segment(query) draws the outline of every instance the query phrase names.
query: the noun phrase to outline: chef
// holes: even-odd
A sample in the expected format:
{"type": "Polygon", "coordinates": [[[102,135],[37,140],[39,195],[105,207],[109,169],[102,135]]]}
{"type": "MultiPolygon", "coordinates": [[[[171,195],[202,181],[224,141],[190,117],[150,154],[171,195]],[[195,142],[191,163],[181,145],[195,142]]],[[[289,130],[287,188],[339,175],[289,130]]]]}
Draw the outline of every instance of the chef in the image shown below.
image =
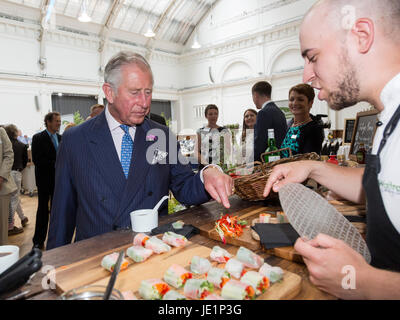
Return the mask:
{"type": "Polygon", "coordinates": [[[400,128],[398,124],[400,117],[400,2],[396,0],[321,0],[316,3],[304,17],[300,30],[301,52],[305,60],[303,80],[319,91],[318,99],[327,101],[331,109],[338,110],[352,106],[361,101],[370,102],[379,112],[379,120],[371,154],[367,156],[366,168],[345,168],[321,162],[309,161],[294,162],[275,167],[265,187],[264,196],[268,195],[272,188],[276,192],[286,183],[301,182],[308,178],[312,178],[345,199],[358,203],[367,203],[367,242],[372,258],[371,265],[367,264],[363,257],[343,242],[323,234],[309,241],[298,239],[294,247],[303,257],[309,271],[311,282],[321,289],[342,299],[400,299],[400,171],[399,167],[400,149],[400,128]]]}

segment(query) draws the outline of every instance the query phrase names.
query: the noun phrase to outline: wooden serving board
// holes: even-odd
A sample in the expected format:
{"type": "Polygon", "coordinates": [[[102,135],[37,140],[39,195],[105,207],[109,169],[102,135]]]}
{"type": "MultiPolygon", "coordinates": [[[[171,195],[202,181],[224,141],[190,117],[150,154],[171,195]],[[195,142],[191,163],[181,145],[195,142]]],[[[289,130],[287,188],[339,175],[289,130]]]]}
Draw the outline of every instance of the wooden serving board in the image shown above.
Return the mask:
{"type": "MultiPolygon", "coordinates": [[[[174,248],[170,251],[159,255],[154,254],[147,260],[140,263],[136,263],[127,258],[130,262],[128,269],[121,271],[115,284],[115,288],[121,292],[132,291],[136,297],[140,298],[138,291],[141,281],[146,279],[157,278],[162,279],[165,272],[170,266],[175,263],[185,267],[189,270],[189,264],[193,256],[196,255],[207,258],[211,252],[210,248],[190,242],[185,248],[174,248]]],[[[86,285],[107,285],[110,277],[111,273],[103,269],[100,264],[102,257],[110,252],[106,253],[80,261],[65,267],[58,268],[56,271],[56,284],[58,293],[62,293],[75,288],[86,285]]],[[[257,297],[257,299],[292,299],[301,291],[301,277],[291,272],[285,271],[283,280],[279,283],[273,284],[264,294],[257,297]]],[[[126,249],[129,245],[113,250],[117,251],[122,248],[126,249]]],[[[213,266],[217,266],[217,262],[212,262],[213,266]]],[[[219,289],[214,292],[220,294],[219,289]]],[[[183,293],[183,289],[180,289],[179,292],[183,293]]],[[[223,268],[223,265],[218,266],[223,268]]]]}
{"type": "MultiPolygon", "coordinates": [[[[238,246],[243,246],[253,251],[260,250],[262,247],[260,241],[253,239],[251,227],[245,227],[241,236],[236,238],[226,237],[226,243],[238,246]]],[[[282,211],[282,207],[267,207],[253,206],[239,211],[234,214],[247,221],[251,225],[252,220],[258,218],[260,213],[268,213],[272,214],[278,211],[282,211]]],[[[343,201],[334,200],[329,201],[338,211],[344,215],[365,216],[365,205],[358,205],[348,201],[343,201]]],[[[264,249],[269,254],[274,255],[284,259],[296,262],[303,262],[302,256],[297,253],[291,245],[287,247],[283,247],[271,249],[264,249]]],[[[222,242],[218,234],[215,230],[215,222],[195,226],[200,229],[200,234],[214,240],[220,241],[222,242]]],[[[365,233],[365,224],[354,222],[353,224],[363,236],[365,233]]]]}

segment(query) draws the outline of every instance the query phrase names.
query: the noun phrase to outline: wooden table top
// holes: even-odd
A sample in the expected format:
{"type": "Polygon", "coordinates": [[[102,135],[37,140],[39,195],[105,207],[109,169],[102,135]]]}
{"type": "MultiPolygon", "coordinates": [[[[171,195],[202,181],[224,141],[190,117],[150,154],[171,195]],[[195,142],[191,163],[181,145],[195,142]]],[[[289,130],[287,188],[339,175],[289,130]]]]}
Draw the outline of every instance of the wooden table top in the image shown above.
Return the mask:
{"type": "MultiPolygon", "coordinates": [[[[105,251],[131,243],[135,232],[129,231],[116,231],[97,236],[92,238],[44,252],[42,258],[43,266],[51,266],[55,268],[73,263],[90,257],[105,251]]],[[[231,209],[226,209],[221,205],[214,201],[198,206],[193,207],[165,217],[160,217],[159,221],[159,225],[182,219],[187,224],[195,224],[214,221],[219,218],[221,213],[228,213],[233,214],[237,211],[252,206],[266,207],[265,202],[254,202],[244,201],[234,195],[230,199],[231,209]]],[[[259,250],[257,253],[265,258],[266,262],[274,266],[279,266],[283,269],[295,273],[302,277],[302,290],[294,299],[308,300],[335,299],[336,298],[318,289],[309,281],[307,269],[305,265],[286,260],[273,256],[268,255],[265,251],[259,250]]],[[[37,272],[30,282],[24,286],[19,291],[21,292],[29,290],[27,297],[34,300],[51,299],[49,300],[57,299],[58,295],[52,290],[44,290],[42,284],[43,279],[46,275],[41,272],[37,272]]],[[[221,243],[207,238],[201,235],[197,235],[189,239],[191,241],[211,248],[215,245],[220,245],[221,243]]],[[[233,246],[227,246],[228,250],[233,246]]]]}

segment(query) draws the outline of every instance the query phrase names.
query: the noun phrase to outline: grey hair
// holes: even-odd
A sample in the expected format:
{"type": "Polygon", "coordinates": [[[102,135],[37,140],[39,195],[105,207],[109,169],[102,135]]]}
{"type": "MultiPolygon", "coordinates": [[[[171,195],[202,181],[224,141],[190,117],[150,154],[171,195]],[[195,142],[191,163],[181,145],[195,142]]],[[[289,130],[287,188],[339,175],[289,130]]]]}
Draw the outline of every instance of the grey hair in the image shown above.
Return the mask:
{"type": "Polygon", "coordinates": [[[122,76],[121,71],[121,67],[125,65],[133,64],[139,66],[137,67],[143,68],[150,73],[152,80],[152,84],[154,83],[154,79],[152,71],[150,66],[146,59],[141,55],[137,53],[129,51],[121,51],[112,57],[108,62],[105,68],[104,79],[105,83],[111,84],[109,85],[116,91],[120,84],[122,76]]]}

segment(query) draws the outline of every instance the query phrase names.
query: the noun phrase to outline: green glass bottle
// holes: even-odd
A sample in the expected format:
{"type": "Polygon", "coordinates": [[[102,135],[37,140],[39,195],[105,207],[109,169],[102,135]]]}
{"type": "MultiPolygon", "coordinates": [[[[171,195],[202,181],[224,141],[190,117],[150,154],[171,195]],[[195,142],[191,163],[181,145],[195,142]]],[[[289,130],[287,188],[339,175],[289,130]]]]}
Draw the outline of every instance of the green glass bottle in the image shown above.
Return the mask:
{"type": "MultiPolygon", "coordinates": [[[[273,151],[278,150],[277,146],[276,148],[276,143],[274,135],[274,129],[268,129],[268,147],[265,152],[267,153],[273,151]]],[[[266,155],[263,156],[266,163],[275,161],[280,160],[280,153],[278,152],[274,153],[273,153],[266,155]]]]}

